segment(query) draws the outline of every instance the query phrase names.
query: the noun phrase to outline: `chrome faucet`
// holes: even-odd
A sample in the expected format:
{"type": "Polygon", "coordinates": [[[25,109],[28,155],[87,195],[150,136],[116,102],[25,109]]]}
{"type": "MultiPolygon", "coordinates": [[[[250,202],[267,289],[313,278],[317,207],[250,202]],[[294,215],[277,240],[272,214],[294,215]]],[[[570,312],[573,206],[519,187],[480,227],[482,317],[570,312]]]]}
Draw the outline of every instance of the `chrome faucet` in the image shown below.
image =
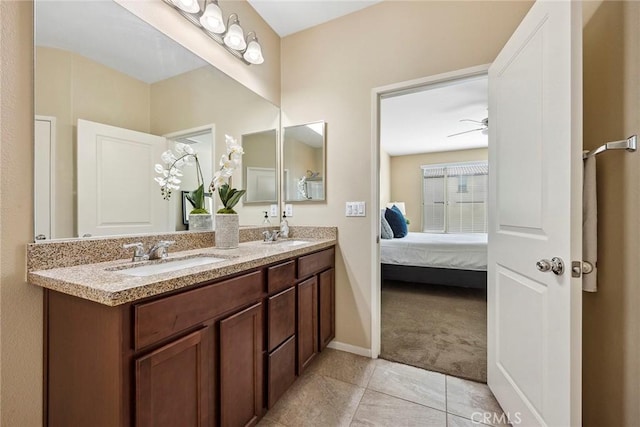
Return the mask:
{"type": "Polygon", "coordinates": [[[176,242],[174,241],[160,241],[152,246],[147,253],[148,259],[150,260],[163,259],[168,256],[168,247],[176,242]]]}
{"type": "Polygon", "coordinates": [[[134,253],[132,258],[132,262],[143,261],[148,259],[148,254],[147,256],[144,252],[144,248],[143,243],[139,242],[135,242],[137,243],[124,244],[123,247],[125,249],[134,248],[134,253]]]}
{"type": "Polygon", "coordinates": [[[127,244],[122,245],[124,249],[134,248],[134,253],[132,258],[132,262],[144,261],[148,260],[165,259],[168,255],[168,247],[176,242],[174,241],[160,241],[154,245],[145,253],[143,243],[139,242],[127,244]]]}
{"type": "Polygon", "coordinates": [[[266,242],[275,242],[279,236],[281,232],[274,230],[270,232],[269,230],[266,230],[262,233],[264,238],[263,241],[266,242]]]}

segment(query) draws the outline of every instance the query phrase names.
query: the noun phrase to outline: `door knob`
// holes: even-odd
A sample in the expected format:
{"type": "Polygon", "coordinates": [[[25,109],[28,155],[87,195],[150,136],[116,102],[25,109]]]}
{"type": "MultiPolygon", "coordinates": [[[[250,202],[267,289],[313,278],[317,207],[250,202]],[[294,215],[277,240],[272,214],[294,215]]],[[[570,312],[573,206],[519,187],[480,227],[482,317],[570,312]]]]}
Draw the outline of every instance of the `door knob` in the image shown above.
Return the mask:
{"type": "Polygon", "coordinates": [[[555,257],[550,260],[544,259],[540,260],[536,263],[536,267],[539,271],[544,272],[552,271],[556,275],[562,275],[564,272],[564,264],[561,258],[555,257]]]}
{"type": "Polygon", "coordinates": [[[546,260],[547,259],[542,259],[536,263],[536,267],[539,271],[544,272],[551,270],[551,265],[550,261],[546,260]]]}

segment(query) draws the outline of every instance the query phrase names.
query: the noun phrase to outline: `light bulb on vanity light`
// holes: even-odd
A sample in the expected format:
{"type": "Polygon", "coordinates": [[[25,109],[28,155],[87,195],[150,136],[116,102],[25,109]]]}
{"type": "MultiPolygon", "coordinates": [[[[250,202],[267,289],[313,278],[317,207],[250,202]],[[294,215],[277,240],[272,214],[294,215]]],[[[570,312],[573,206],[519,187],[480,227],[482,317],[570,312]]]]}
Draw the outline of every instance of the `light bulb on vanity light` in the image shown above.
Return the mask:
{"type": "Polygon", "coordinates": [[[248,44],[246,50],[243,55],[243,58],[248,62],[256,65],[264,63],[264,58],[262,54],[261,45],[260,45],[254,32],[250,32],[247,37],[248,44]]]}
{"type": "Polygon", "coordinates": [[[171,0],[177,7],[186,12],[191,13],[196,13],[200,12],[200,7],[198,1],[199,0],[171,0]]]}
{"type": "Polygon", "coordinates": [[[224,43],[229,47],[235,50],[243,50],[247,47],[244,37],[244,33],[242,28],[240,27],[239,22],[237,15],[233,14],[229,16],[228,29],[226,34],[223,39],[224,43]],[[229,25],[232,20],[233,18],[233,23],[229,25]]]}
{"type": "Polygon", "coordinates": [[[213,1],[207,5],[205,10],[203,14],[199,19],[202,26],[207,30],[217,34],[223,34],[226,28],[222,14],[222,12],[216,1],[213,1]]]}

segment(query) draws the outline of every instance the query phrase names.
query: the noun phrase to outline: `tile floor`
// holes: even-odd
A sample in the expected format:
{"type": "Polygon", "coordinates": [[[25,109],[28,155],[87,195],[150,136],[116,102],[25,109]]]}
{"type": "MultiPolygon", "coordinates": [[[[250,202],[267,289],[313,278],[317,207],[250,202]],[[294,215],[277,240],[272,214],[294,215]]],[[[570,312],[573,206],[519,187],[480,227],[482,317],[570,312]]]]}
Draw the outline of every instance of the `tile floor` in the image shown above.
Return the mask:
{"type": "Polygon", "coordinates": [[[326,349],[259,423],[259,427],[291,427],[314,426],[330,427],[347,426],[389,426],[454,427],[481,426],[479,422],[484,413],[502,415],[502,410],[486,385],[379,359],[375,360],[341,351],[326,349]]]}

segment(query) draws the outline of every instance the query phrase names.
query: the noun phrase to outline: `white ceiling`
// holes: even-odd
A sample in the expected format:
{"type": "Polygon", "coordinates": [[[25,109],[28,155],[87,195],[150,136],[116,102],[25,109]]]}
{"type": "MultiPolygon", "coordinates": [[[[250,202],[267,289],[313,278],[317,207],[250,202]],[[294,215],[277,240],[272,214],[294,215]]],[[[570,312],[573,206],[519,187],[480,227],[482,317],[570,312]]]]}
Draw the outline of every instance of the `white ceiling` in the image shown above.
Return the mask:
{"type": "Polygon", "coordinates": [[[485,132],[474,132],[452,137],[448,135],[482,127],[472,122],[460,122],[461,119],[471,119],[480,121],[487,117],[488,97],[488,83],[486,75],[463,80],[459,80],[442,85],[428,86],[419,91],[385,98],[381,101],[381,148],[390,155],[394,156],[433,152],[452,151],[484,147],[488,147],[488,137],[485,132]]]}
{"type": "Polygon", "coordinates": [[[383,0],[264,0],[248,0],[253,7],[280,37],[283,37],[332,20],[378,3],[383,0]]]}
{"type": "Polygon", "coordinates": [[[36,26],[36,45],[57,48],[74,52],[149,84],[207,65],[204,61],[135,16],[111,0],[79,1],[37,0],[35,18],[36,26]]]}

